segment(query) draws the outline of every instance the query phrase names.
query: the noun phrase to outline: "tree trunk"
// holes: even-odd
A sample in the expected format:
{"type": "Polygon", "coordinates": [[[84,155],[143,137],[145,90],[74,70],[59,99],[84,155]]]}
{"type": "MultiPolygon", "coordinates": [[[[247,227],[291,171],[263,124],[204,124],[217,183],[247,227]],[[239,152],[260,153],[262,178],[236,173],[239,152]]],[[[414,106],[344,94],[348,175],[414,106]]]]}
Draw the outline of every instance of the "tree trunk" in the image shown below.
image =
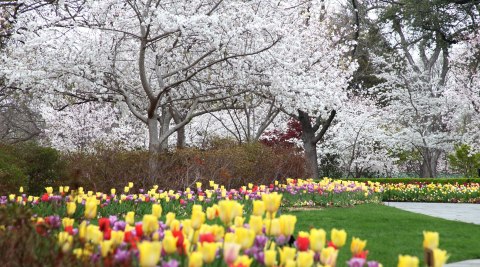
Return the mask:
{"type": "Polygon", "coordinates": [[[442,152],[437,149],[422,148],[422,162],[420,166],[420,177],[423,178],[436,178],[437,176],[437,170],[438,160],[442,152]]]}
{"type": "Polygon", "coordinates": [[[177,149],[181,149],[186,147],[186,137],[185,126],[181,126],[177,131],[177,149]]]}
{"type": "MultiPolygon", "coordinates": [[[[169,131],[172,118],[172,116],[166,107],[162,107],[161,110],[160,123],[160,127],[159,136],[163,136],[163,134],[169,131]]],[[[160,153],[164,153],[168,151],[169,144],[168,139],[170,138],[166,137],[160,144],[159,147],[159,151],[160,153]]]]}
{"type": "Polygon", "coordinates": [[[310,118],[308,113],[299,110],[298,112],[299,114],[298,119],[300,122],[302,129],[302,139],[304,147],[306,162],[306,173],[309,178],[319,178],[319,171],[318,166],[316,145],[315,138],[315,132],[312,126],[310,118]]]}
{"type": "Polygon", "coordinates": [[[147,122],[148,122],[149,137],[149,173],[148,182],[151,185],[155,184],[157,175],[158,165],[159,165],[158,160],[159,151],[160,147],[159,138],[159,134],[158,130],[159,130],[158,124],[159,124],[155,113],[153,118],[149,118],[147,122]]]}

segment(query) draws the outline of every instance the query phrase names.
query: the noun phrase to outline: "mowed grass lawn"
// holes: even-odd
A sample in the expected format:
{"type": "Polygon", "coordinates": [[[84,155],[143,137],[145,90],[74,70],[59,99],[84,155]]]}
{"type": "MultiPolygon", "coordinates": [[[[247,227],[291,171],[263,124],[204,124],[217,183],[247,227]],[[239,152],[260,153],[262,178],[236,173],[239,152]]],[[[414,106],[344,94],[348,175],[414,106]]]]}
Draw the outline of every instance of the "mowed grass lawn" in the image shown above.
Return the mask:
{"type": "Polygon", "coordinates": [[[308,231],[311,227],[322,228],[327,231],[327,239],[330,239],[330,232],[331,228],[346,229],[348,236],[346,245],[340,251],[337,266],[346,266],[345,262],[351,257],[350,244],[352,237],[357,237],[367,241],[368,260],[378,260],[385,267],[397,266],[399,254],[406,254],[419,257],[423,267],[423,251],[422,246],[424,230],[440,232],[440,248],[447,250],[450,255],[448,262],[452,262],[469,259],[480,259],[480,225],[451,221],[409,212],[379,204],[366,204],[348,208],[330,208],[321,210],[289,211],[289,213],[297,216],[296,231],[308,231]]]}

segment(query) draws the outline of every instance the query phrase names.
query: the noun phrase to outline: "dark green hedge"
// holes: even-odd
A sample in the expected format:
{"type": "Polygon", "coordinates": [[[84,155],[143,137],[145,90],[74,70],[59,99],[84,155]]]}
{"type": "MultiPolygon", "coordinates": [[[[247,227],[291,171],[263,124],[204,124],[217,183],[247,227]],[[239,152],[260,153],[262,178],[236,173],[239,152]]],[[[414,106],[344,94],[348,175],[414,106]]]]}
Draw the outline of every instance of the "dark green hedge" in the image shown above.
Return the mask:
{"type": "Polygon", "coordinates": [[[435,183],[448,184],[452,184],[459,183],[457,184],[472,183],[480,183],[480,178],[353,178],[349,179],[342,179],[345,180],[364,182],[371,181],[371,182],[390,183],[435,183]]]}

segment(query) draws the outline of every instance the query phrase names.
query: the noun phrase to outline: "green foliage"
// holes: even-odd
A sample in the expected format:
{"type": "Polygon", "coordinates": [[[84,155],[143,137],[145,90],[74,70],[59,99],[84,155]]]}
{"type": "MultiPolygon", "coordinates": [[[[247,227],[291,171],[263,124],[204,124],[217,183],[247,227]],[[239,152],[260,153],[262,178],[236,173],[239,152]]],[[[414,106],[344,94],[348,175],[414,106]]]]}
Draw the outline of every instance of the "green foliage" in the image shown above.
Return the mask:
{"type": "Polygon", "coordinates": [[[345,180],[364,182],[368,182],[369,181],[374,182],[395,184],[400,183],[410,184],[425,183],[430,183],[449,184],[453,184],[480,183],[480,178],[354,178],[350,178],[345,180]]]}
{"type": "Polygon", "coordinates": [[[327,154],[322,156],[321,155],[319,169],[320,177],[339,178],[343,176],[343,174],[340,165],[339,156],[334,154],[327,154]]]}
{"type": "Polygon", "coordinates": [[[44,191],[43,187],[50,185],[57,185],[64,174],[64,164],[58,151],[52,148],[44,147],[32,142],[13,145],[4,145],[0,146],[0,176],[3,181],[9,181],[3,184],[1,188],[2,192],[7,192],[11,193],[17,191],[19,186],[24,186],[28,193],[37,195],[44,191]]]}
{"type": "Polygon", "coordinates": [[[452,169],[461,173],[466,177],[472,177],[479,178],[478,171],[480,168],[480,153],[473,154],[471,151],[471,147],[465,144],[462,144],[455,147],[455,153],[448,155],[448,159],[452,169]]]}
{"type": "Polygon", "coordinates": [[[19,165],[18,163],[18,159],[12,155],[2,147],[0,147],[0,179],[2,182],[0,185],[0,192],[15,192],[21,185],[26,185],[27,181],[27,176],[19,165]]]}

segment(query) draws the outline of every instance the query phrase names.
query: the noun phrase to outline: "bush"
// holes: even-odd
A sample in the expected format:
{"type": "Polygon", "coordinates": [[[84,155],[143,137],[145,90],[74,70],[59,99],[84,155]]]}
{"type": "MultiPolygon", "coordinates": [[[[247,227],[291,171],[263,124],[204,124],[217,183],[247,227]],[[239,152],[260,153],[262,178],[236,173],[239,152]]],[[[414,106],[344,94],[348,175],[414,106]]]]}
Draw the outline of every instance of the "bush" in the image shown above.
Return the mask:
{"type": "Polygon", "coordinates": [[[0,180],[2,181],[0,184],[0,192],[5,193],[9,193],[16,192],[19,187],[27,184],[27,175],[25,174],[20,166],[18,159],[14,156],[4,147],[0,147],[0,180]]]}
{"type": "Polygon", "coordinates": [[[346,180],[363,182],[372,181],[370,182],[389,183],[393,184],[398,183],[430,183],[449,184],[453,184],[457,183],[459,184],[476,183],[480,183],[480,178],[354,178],[350,179],[344,179],[346,180]]]}
{"type": "Polygon", "coordinates": [[[13,145],[4,145],[0,146],[0,175],[3,181],[9,181],[2,184],[1,193],[12,193],[17,191],[19,186],[24,186],[27,193],[37,195],[44,191],[44,187],[50,185],[56,185],[61,183],[61,179],[64,174],[64,164],[58,151],[52,148],[44,147],[32,142],[13,145]]]}
{"type": "Polygon", "coordinates": [[[480,169],[480,153],[472,153],[470,146],[466,145],[467,144],[463,144],[455,147],[455,153],[448,155],[448,159],[452,169],[460,173],[466,177],[474,177],[478,178],[479,176],[478,170],[480,169]]]}
{"type": "MultiPolygon", "coordinates": [[[[232,141],[219,139],[211,142],[208,149],[188,148],[180,149],[174,152],[165,153],[158,156],[157,183],[161,189],[183,189],[187,187],[195,187],[195,182],[202,182],[205,186],[211,180],[231,188],[236,188],[251,183],[260,183],[267,184],[272,182],[276,179],[297,178],[304,176],[304,167],[303,154],[292,148],[280,147],[268,147],[259,143],[252,143],[239,145],[232,141]]],[[[113,187],[120,189],[129,182],[134,182],[136,186],[144,188],[151,186],[148,181],[149,173],[148,163],[149,155],[147,151],[126,151],[113,146],[98,146],[93,153],[80,152],[64,155],[69,172],[67,184],[71,185],[75,188],[80,185],[93,190],[106,191],[113,187]]]]}

